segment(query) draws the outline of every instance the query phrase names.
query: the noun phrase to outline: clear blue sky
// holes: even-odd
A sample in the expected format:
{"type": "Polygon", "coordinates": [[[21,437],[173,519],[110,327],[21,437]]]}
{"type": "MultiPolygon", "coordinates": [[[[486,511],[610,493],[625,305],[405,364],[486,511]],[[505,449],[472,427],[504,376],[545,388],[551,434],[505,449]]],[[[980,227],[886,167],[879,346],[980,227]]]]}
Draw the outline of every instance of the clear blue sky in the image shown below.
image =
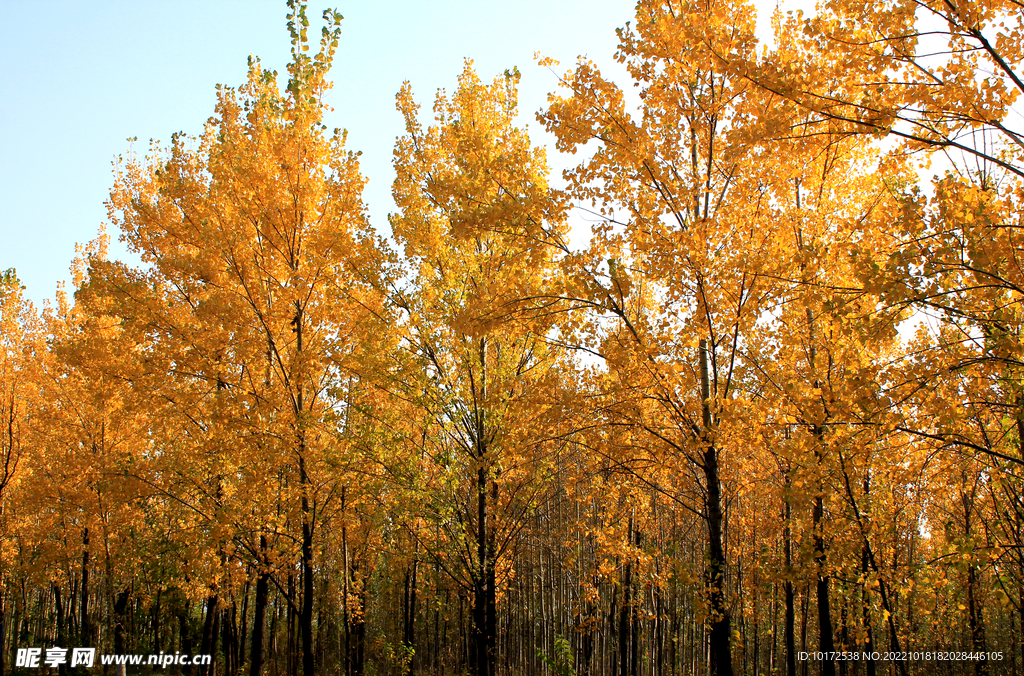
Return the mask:
{"type": "MultiPolygon", "coordinates": [[[[265,66],[283,72],[289,49],[284,0],[164,0],[44,3],[0,0],[0,270],[14,267],[34,302],[53,296],[58,280],[66,280],[75,244],[93,239],[106,216],[103,204],[112,182],[111,161],[128,148],[127,138],[168,140],[174,131],[196,134],[213,111],[215,84],[238,85],[244,81],[248,54],[259,55],[265,66]]],[[[522,0],[500,3],[465,0],[433,2],[351,0],[347,3],[310,2],[308,14],[316,34],[323,7],[337,7],[344,15],[342,43],[334,66],[333,112],[326,125],[349,129],[349,148],[363,151],[361,166],[369,181],[365,197],[374,227],[386,233],[386,216],[393,208],[390,194],[392,145],[404,128],[393,97],[406,78],[427,110],[438,87],[452,89],[465,57],[473,57],[478,72],[485,80],[516,65],[522,73],[520,105],[526,119],[545,104],[546,94],[557,87],[554,74],[533,64],[537,50],[570,65],[580,53],[614,71],[615,29],[632,18],[632,0],[522,0]]],[[[111,231],[114,257],[124,257],[124,249],[111,231]]],[[[534,143],[548,143],[533,124],[534,143]]]]}

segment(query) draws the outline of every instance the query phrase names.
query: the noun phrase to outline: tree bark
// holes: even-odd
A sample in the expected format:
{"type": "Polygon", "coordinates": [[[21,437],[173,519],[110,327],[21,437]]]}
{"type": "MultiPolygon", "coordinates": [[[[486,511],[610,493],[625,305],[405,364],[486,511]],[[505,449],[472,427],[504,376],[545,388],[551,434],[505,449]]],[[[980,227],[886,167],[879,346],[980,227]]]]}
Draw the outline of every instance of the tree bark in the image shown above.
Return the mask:
{"type": "Polygon", "coordinates": [[[726,559],[723,544],[723,518],[718,459],[718,452],[711,437],[712,423],[707,341],[703,338],[700,342],[700,366],[704,440],[706,447],[703,456],[703,469],[706,486],[706,515],[708,527],[708,544],[706,568],[706,587],[710,606],[709,659],[709,672],[711,676],[733,676],[731,653],[731,618],[725,601],[724,582],[726,559]]]}
{"type": "Polygon", "coordinates": [[[0,675],[5,674],[6,636],[6,583],[1,572],[0,574],[0,675]]]}
{"type": "MultiPolygon", "coordinates": [[[[182,653],[188,655],[193,655],[193,650],[192,638],[189,625],[190,607],[190,603],[186,598],[178,615],[179,627],[179,648],[182,653]]],[[[193,672],[192,664],[188,664],[183,667],[182,672],[187,675],[193,672]]]]}
{"type": "Polygon", "coordinates": [[[209,676],[214,673],[214,664],[213,659],[217,649],[219,612],[218,614],[219,596],[215,593],[211,593],[207,599],[202,641],[200,649],[200,654],[211,656],[211,665],[200,665],[200,676],[209,676]]]}
{"type": "MultiPolygon", "coordinates": [[[[834,653],[834,642],[829,599],[829,576],[825,573],[826,555],[824,549],[824,542],[821,532],[823,516],[823,497],[819,494],[816,499],[813,511],[814,543],[814,554],[817,567],[816,595],[819,625],[819,641],[820,649],[823,653],[830,654],[834,653]]],[[[831,659],[821,660],[821,676],[835,676],[835,662],[831,659]]]]}
{"type": "MultiPolygon", "coordinates": [[[[413,655],[415,659],[415,632],[417,585],[418,562],[414,559],[418,551],[418,540],[414,546],[414,558],[408,571],[406,572],[404,594],[405,598],[403,624],[403,643],[409,648],[413,649],[413,655]]],[[[413,659],[409,659],[407,673],[411,676],[413,669],[413,659]]]]}
{"type": "MultiPolygon", "coordinates": [[[[473,576],[474,595],[472,639],[474,654],[472,668],[474,676],[494,676],[497,644],[496,579],[494,567],[495,545],[494,527],[490,524],[491,514],[491,503],[496,503],[498,490],[496,482],[492,480],[487,447],[485,414],[482,406],[476,406],[474,425],[474,443],[473,456],[478,464],[476,483],[476,558],[473,576]]],[[[475,395],[481,403],[487,399],[487,338],[481,338],[479,344],[480,380],[475,395]]]]}
{"type": "MultiPolygon", "coordinates": [[[[868,593],[868,587],[866,582],[867,574],[869,567],[869,554],[866,546],[862,546],[861,559],[861,573],[865,580],[862,584],[863,621],[866,635],[864,647],[864,651],[867,656],[866,661],[866,670],[867,676],[876,676],[876,663],[872,656],[874,648],[873,634],[868,593]]],[[[867,479],[865,479],[865,485],[867,485],[867,479]]]]}
{"type": "MultiPolygon", "coordinates": [[[[130,594],[129,588],[125,587],[116,595],[113,606],[114,614],[114,653],[120,655],[125,655],[127,651],[125,639],[125,616],[130,594]]],[[[123,663],[115,666],[115,673],[119,676],[125,676],[126,670],[126,665],[123,663]]]]}
{"type": "Polygon", "coordinates": [[[265,619],[269,596],[269,589],[270,577],[266,559],[267,540],[265,535],[260,536],[261,558],[259,576],[256,584],[250,656],[250,676],[261,676],[263,664],[263,651],[265,619]]]}
{"type": "Polygon", "coordinates": [[[89,566],[90,561],[89,544],[89,527],[83,528],[81,575],[80,635],[80,644],[83,646],[88,646],[92,644],[91,628],[89,620],[89,585],[90,581],[89,566]]]}
{"type": "MultiPolygon", "coordinates": [[[[310,521],[310,507],[308,498],[304,493],[302,499],[303,518],[302,531],[302,602],[299,618],[301,641],[303,676],[314,676],[314,651],[312,625],[314,593],[313,564],[313,540],[312,525],[310,521]]],[[[304,458],[300,457],[300,472],[304,486],[304,491],[309,482],[306,474],[304,458]]]]}
{"type": "Polygon", "coordinates": [[[786,484],[787,492],[785,501],[784,549],[786,578],[784,584],[785,601],[784,622],[784,637],[786,657],[786,676],[796,676],[795,620],[795,603],[792,576],[792,511],[791,498],[789,494],[790,482],[789,470],[787,467],[786,478],[786,484]]]}

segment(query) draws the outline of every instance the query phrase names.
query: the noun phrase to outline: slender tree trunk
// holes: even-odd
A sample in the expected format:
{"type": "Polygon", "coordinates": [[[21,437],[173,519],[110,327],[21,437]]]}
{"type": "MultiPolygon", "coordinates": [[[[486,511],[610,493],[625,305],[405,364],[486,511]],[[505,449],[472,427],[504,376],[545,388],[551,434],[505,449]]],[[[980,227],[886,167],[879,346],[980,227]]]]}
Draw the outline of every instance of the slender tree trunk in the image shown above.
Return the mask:
{"type": "Polygon", "coordinates": [[[290,571],[287,578],[287,602],[285,606],[286,612],[286,665],[289,676],[298,676],[298,655],[296,633],[296,620],[297,614],[295,610],[297,597],[295,575],[290,571]]]}
{"type": "MultiPolygon", "coordinates": [[[[125,633],[126,611],[130,595],[129,587],[125,587],[116,595],[113,606],[114,614],[114,654],[123,655],[127,653],[127,649],[125,639],[125,633]]],[[[127,666],[123,663],[115,666],[115,673],[119,676],[125,676],[127,666]]]]}
{"type": "MultiPolygon", "coordinates": [[[[190,610],[191,603],[186,599],[183,604],[178,616],[179,626],[179,647],[182,654],[193,655],[193,650],[192,638],[189,624],[190,610]]],[[[183,673],[190,674],[193,672],[192,664],[184,665],[183,673]]]]}
{"type": "Polygon", "coordinates": [[[236,650],[235,661],[240,669],[244,663],[245,659],[246,638],[250,636],[250,628],[248,622],[249,615],[251,580],[251,568],[247,571],[246,580],[243,586],[242,605],[241,612],[238,620],[240,627],[236,625],[236,650]]]}
{"type": "MultiPolygon", "coordinates": [[[[589,598],[586,603],[586,607],[585,616],[587,624],[582,635],[581,640],[582,644],[581,648],[582,654],[580,672],[581,676],[591,676],[592,670],[592,664],[594,649],[594,636],[596,627],[590,625],[591,618],[595,618],[599,617],[599,609],[589,598]]],[[[598,579],[595,577],[593,581],[595,589],[599,589],[598,584],[598,579]]]]}
{"type": "Polygon", "coordinates": [[[153,636],[153,640],[152,645],[154,654],[162,653],[163,649],[161,638],[161,611],[162,589],[158,589],[152,611],[151,629],[153,636]]]}
{"type": "MultiPolygon", "coordinates": [[[[346,676],[352,676],[353,669],[351,661],[352,648],[350,599],[350,566],[347,536],[347,526],[342,526],[343,574],[342,607],[344,634],[344,641],[343,650],[346,676]]],[[[343,489],[342,500],[344,504],[345,494],[343,489]]]]}
{"type": "MultiPolygon", "coordinates": [[[[498,622],[496,604],[497,600],[496,559],[496,529],[493,524],[488,528],[487,537],[487,550],[486,607],[485,628],[487,659],[487,676],[495,676],[498,658],[498,622]]],[[[498,493],[498,482],[491,480],[490,485],[490,505],[493,507],[497,505],[498,493]]]]}
{"type": "MultiPolygon", "coordinates": [[[[414,545],[414,559],[405,577],[404,593],[403,644],[415,652],[415,631],[417,584],[418,563],[415,558],[418,548],[418,540],[414,545]]],[[[411,676],[413,669],[413,660],[409,660],[408,673],[411,676]]]]}
{"type": "Polygon", "coordinates": [[[89,541],[89,527],[83,528],[81,575],[82,582],[81,587],[80,624],[80,644],[83,646],[90,646],[93,642],[89,615],[90,571],[89,566],[90,562],[89,541]]]}
{"type": "MultiPolygon", "coordinates": [[[[808,612],[808,598],[810,594],[809,584],[803,590],[801,597],[801,652],[807,652],[807,642],[808,638],[807,634],[808,612]]],[[[801,661],[801,672],[802,676],[807,676],[809,665],[808,659],[801,661]]]]}
{"type": "MultiPolygon", "coordinates": [[[[631,596],[632,588],[632,570],[631,561],[628,557],[623,567],[622,590],[622,601],[619,608],[618,643],[618,652],[619,676],[630,676],[630,640],[631,636],[630,627],[630,613],[632,600],[631,596]]],[[[628,534],[629,539],[632,540],[632,520],[630,518],[628,534]]]]}
{"type": "MultiPolygon", "coordinates": [[[[831,616],[829,593],[829,578],[826,568],[827,559],[822,531],[824,515],[823,482],[819,479],[818,491],[812,512],[813,544],[814,558],[817,576],[816,590],[819,636],[819,650],[830,656],[834,653],[834,634],[831,616]]],[[[806,313],[808,324],[809,343],[808,358],[810,370],[814,375],[816,357],[814,313],[810,307],[806,307],[806,313]]],[[[816,423],[813,427],[815,461],[820,468],[824,453],[824,428],[816,423]]],[[[835,676],[835,661],[831,659],[820,660],[820,676],[835,676]]],[[[799,210],[799,184],[797,183],[797,206],[799,210]]],[[[820,381],[815,377],[814,388],[820,387],[820,381]]]]}
{"type": "Polygon", "coordinates": [[[237,629],[236,625],[237,613],[235,602],[233,598],[231,603],[221,611],[220,616],[222,653],[224,657],[224,676],[235,676],[237,669],[237,629]]]}
{"type": "MultiPolygon", "coordinates": [[[[53,582],[53,589],[56,619],[56,645],[61,646],[67,646],[65,627],[64,606],[60,587],[59,583],[53,582]]],[[[67,661],[59,666],[58,673],[62,676],[66,675],[68,670],[67,661]]],[[[3,630],[2,616],[0,616],[0,650],[2,650],[3,642],[2,634],[3,630]]],[[[0,675],[3,674],[2,664],[0,664],[0,675]]],[[[0,604],[2,604],[2,599],[0,599],[0,604]]],[[[2,613],[2,608],[0,608],[0,613],[2,613]]]]}
{"type": "Polygon", "coordinates": [[[875,661],[871,656],[874,650],[873,632],[871,619],[870,608],[866,578],[869,567],[867,546],[863,546],[861,556],[861,573],[865,580],[861,587],[861,591],[863,607],[863,620],[865,631],[865,638],[864,651],[868,656],[866,659],[866,670],[867,676],[876,676],[876,666],[875,661]]]}
{"type": "MultiPolygon", "coordinates": [[[[664,676],[664,639],[663,634],[664,630],[662,589],[656,585],[653,589],[654,599],[654,622],[653,631],[654,653],[654,676],[664,676]]],[[[656,569],[659,567],[656,560],[656,569]]]]}
{"type": "Polygon", "coordinates": [[[605,651],[609,653],[609,658],[611,663],[610,674],[618,674],[619,656],[619,652],[616,648],[619,644],[617,627],[618,587],[612,584],[608,616],[609,640],[605,641],[606,646],[605,651]]]}
{"type": "MultiPolygon", "coordinates": [[[[299,619],[301,638],[303,676],[314,676],[314,651],[312,626],[314,594],[313,563],[313,538],[312,525],[310,519],[310,507],[309,500],[304,491],[302,499],[303,516],[301,557],[302,561],[302,602],[299,619]]],[[[304,457],[300,457],[300,473],[305,490],[310,482],[306,473],[304,457]]]]}
{"type": "Polygon", "coordinates": [[[786,480],[784,542],[784,550],[786,578],[784,584],[785,603],[784,618],[784,637],[786,657],[786,676],[796,676],[795,620],[795,603],[793,582],[792,559],[792,510],[790,490],[790,469],[787,467],[786,480]]]}
{"type": "MultiPolygon", "coordinates": [[[[491,478],[492,469],[488,465],[488,455],[485,414],[482,407],[477,407],[474,424],[475,445],[474,458],[478,464],[476,486],[476,569],[473,576],[474,594],[472,639],[474,656],[472,668],[474,676],[494,676],[497,643],[496,588],[496,577],[494,568],[495,536],[490,520],[492,516],[490,503],[497,500],[497,484],[491,478]]],[[[487,338],[480,338],[479,345],[480,380],[475,395],[481,402],[487,399],[487,338]]]]}
{"type": "MultiPolygon", "coordinates": [[[[313,570],[313,534],[312,511],[309,493],[311,483],[307,470],[306,462],[307,446],[303,420],[305,413],[304,391],[301,382],[297,386],[295,397],[295,421],[297,437],[297,451],[299,466],[299,476],[301,495],[302,531],[301,550],[302,594],[299,618],[303,676],[314,676],[314,648],[312,627],[313,623],[314,587],[313,570]]],[[[296,299],[293,323],[296,339],[296,352],[300,355],[303,351],[304,329],[304,310],[300,301],[296,299]]]]}
{"type": "MultiPolygon", "coordinates": [[[[218,610],[219,596],[215,593],[211,593],[207,598],[202,640],[199,654],[210,655],[212,661],[216,655],[219,630],[218,624],[219,616],[218,610]]],[[[210,661],[211,665],[200,665],[200,675],[207,676],[214,673],[215,662],[210,661]]]]}
{"type": "Polygon", "coordinates": [[[352,614],[350,628],[351,643],[350,648],[349,662],[351,669],[351,676],[362,676],[365,669],[365,649],[366,627],[364,612],[366,605],[366,593],[365,588],[358,591],[357,598],[359,605],[358,612],[352,614]]]}
{"type": "Polygon", "coordinates": [[[488,479],[488,470],[484,467],[479,467],[477,474],[477,553],[477,568],[474,583],[473,630],[474,658],[474,676],[493,676],[492,652],[491,647],[494,641],[490,619],[493,600],[490,595],[493,582],[493,575],[489,565],[488,544],[489,540],[488,479]]]}
{"type": "MultiPolygon", "coordinates": [[[[829,599],[829,577],[825,571],[826,557],[823,538],[821,532],[823,517],[823,497],[819,494],[816,498],[813,511],[814,545],[814,553],[817,569],[816,595],[819,625],[819,641],[820,649],[823,653],[830,654],[834,653],[834,638],[829,599]]],[[[821,660],[821,676],[835,676],[835,662],[831,659],[821,660]]]]}
{"type": "Polygon", "coordinates": [[[250,659],[250,676],[262,676],[265,615],[268,603],[270,576],[267,566],[267,542],[265,534],[260,536],[260,549],[261,555],[259,575],[256,586],[254,612],[252,629],[250,659]]]}
{"type": "Polygon", "coordinates": [[[6,579],[2,572],[0,572],[0,676],[5,673],[5,659],[7,647],[6,642],[6,634],[7,630],[6,619],[6,579]]]}
{"type": "Polygon", "coordinates": [[[706,585],[710,604],[709,663],[710,676],[733,676],[731,649],[731,620],[725,600],[725,581],[726,561],[723,543],[723,515],[717,449],[711,437],[712,422],[707,340],[701,339],[699,347],[704,440],[707,445],[703,455],[703,469],[706,486],[706,514],[708,529],[708,543],[706,569],[706,585]]]}
{"type": "MultiPolygon", "coordinates": [[[[971,563],[968,567],[967,593],[968,621],[972,645],[972,650],[976,652],[987,653],[987,649],[982,612],[977,600],[977,572],[975,564],[971,563]]],[[[989,672],[987,660],[974,660],[974,672],[976,676],[987,676],[989,672]]]]}

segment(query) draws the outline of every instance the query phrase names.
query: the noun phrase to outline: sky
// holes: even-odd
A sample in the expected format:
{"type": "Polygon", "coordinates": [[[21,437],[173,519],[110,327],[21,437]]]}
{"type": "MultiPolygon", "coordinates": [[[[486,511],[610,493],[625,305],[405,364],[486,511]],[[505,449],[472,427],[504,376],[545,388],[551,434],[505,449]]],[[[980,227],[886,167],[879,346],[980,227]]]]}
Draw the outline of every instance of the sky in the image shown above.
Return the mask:
{"type": "MultiPolygon", "coordinates": [[[[284,74],[289,54],[285,0],[167,0],[42,3],[0,0],[0,271],[15,267],[29,299],[38,304],[54,296],[59,280],[67,281],[76,244],[94,239],[107,217],[104,204],[113,181],[112,162],[130,148],[128,139],[135,136],[142,151],[151,138],[167,143],[174,131],[197,135],[214,110],[216,84],[236,86],[245,81],[248,55],[256,55],[266,67],[284,74]]],[[[394,209],[391,194],[393,144],[404,128],[393,97],[407,79],[427,112],[438,88],[453,90],[465,58],[472,58],[480,78],[487,80],[515,66],[521,71],[520,112],[535,144],[552,143],[532,119],[558,85],[555,72],[535,65],[535,52],[558,59],[565,68],[583,54],[620,82],[623,71],[613,58],[617,42],[615,31],[633,16],[632,0],[518,0],[502,3],[462,0],[433,3],[402,0],[350,0],[346,3],[309,2],[310,33],[318,36],[322,9],[335,6],[344,16],[342,40],[331,72],[335,85],[328,100],[334,109],[324,123],[348,130],[348,148],[362,151],[361,168],[369,180],[364,197],[373,226],[386,235],[388,213],[394,209]]],[[[112,257],[134,260],[112,231],[112,257]]],[[[766,25],[773,1],[758,26],[766,25]]]]}

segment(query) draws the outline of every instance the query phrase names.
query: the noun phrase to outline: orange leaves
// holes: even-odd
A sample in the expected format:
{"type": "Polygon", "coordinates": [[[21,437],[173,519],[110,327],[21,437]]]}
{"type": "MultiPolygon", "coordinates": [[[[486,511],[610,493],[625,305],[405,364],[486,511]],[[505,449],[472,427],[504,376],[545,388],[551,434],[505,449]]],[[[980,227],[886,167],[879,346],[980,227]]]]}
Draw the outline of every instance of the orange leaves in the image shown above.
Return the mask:
{"type": "MultiPolygon", "coordinates": [[[[578,154],[564,193],[551,188],[546,155],[517,123],[517,70],[483,82],[467,63],[452,93],[439,93],[425,120],[408,84],[396,96],[406,131],[396,143],[393,230],[405,259],[389,251],[366,222],[358,158],[321,125],[340,16],[329,13],[318,51],[310,49],[303,5],[291,2],[292,61],[284,87],[255,60],[242,87],[219,89],[215,114],[196,140],[180,136],[119,163],[109,205],[111,221],[149,266],[142,270],[103,260],[103,241],[81,251],[73,271],[77,298],[47,315],[50,348],[10,277],[0,287],[2,414],[12,422],[2,451],[20,463],[3,486],[0,535],[25,525],[10,493],[41,511],[30,527],[53,560],[71,551],[47,531],[107,524],[113,532],[143,533],[172,552],[193,596],[237,584],[248,568],[282,576],[346,568],[345,591],[324,584],[362,617],[380,551],[384,575],[431,560],[435,599],[447,583],[506,604],[528,585],[528,565],[578,569],[581,626],[596,626],[600,604],[644,605],[613,594],[677,590],[731,641],[748,640],[781,584],[833,580],[857,596],[842,608],[851,634],[866,638],[869,620],[900,619],[908,606],[947,621],[971,605],[948,602],[980,570],[993,582],[1017,546],[1009,529],[984,543],[977,522],[1000,527],[1014,507],[1021,424],[1021,305],[1019,148],[972,149],[989,163],[966,169],[962,161],[924,190],[904,151],[930,144],[952,149],[981,126],[1015,140],[1001,125],[1018,91],[1019,23],[1003,3],[832,2],[814,17],[776,15],[778,48],[758,55],[751,6],[739,1],[672,6],[644,0],[619,39],[633,89],[624,89],[584,59],[564,74],[563,88],[540,117],[563,152],[578,154]],[[597,216],[586,248],[570,249],[566,216],[571,200],[597,216]],[[937,61],[921,51],[936,45],[918,14],[945,16],[937,61]],[[868,135],[892,132],[913,142],[889,154],[868,135]],[[29,421],[40,457],[21,464],[29,421]],[[723,626],[729,612],[753,614],[733,635],[723,626]],[[912,341],[900,338],[910,318],[922,324],[912,341]],[[980,71],[997,54],[1007,66],[980,71]],[[567,556],[552,566],[547,546],[567,556]],[[877,599],[892,592],[896,612],[877,599]]],[[[146,564],[136,552],[122,551],[125,569],[146,564]]]]}

